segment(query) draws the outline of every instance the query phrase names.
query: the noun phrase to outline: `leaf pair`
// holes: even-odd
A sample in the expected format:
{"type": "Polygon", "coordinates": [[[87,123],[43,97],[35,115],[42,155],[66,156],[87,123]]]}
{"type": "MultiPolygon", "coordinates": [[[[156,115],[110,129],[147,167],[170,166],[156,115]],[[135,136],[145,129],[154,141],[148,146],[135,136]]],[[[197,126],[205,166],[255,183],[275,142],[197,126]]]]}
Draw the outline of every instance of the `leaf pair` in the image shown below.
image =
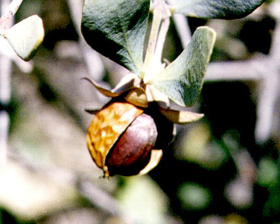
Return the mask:
{"type": "MultiPolygon", "coordinates": [[[[105,56],[127,68],[135,74],[140,75],[140,71],[143,71],[143,59],[144,43],[148,26],[148,18],[149,14],[150,0],[85,0],[82,22],[82,32],[85,39],[91,47],[105,56]]],[[[153,76],[152,80],[148,80],[149,84],[153,85],[159,90],[179,105],[186,106],[190,106],[194,104],[200,92],[203,82],[203,78],[211,55],[215,40],[215,32],[211,29],[207,27],[201,27],[196,30],[189,45],[179,56],[176,60],[169,65],[161,72],[153,76]]],[[[245,1],[241,0],[229,1],[219,0],[215,1],[211,0],[176,0],[170,7],[170,11],[174,13],[182,13],[188,16],[193,16],[205,18],[238,18],[249,14],[265,0],[251,0],[245,1]]]]}

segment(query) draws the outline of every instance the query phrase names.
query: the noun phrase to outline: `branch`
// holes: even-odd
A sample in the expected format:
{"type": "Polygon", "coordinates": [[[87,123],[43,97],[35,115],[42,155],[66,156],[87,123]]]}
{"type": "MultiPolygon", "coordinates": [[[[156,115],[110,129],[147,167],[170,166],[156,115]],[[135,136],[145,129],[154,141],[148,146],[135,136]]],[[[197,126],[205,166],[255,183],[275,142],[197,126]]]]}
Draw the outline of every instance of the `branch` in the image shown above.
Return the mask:
{"type": "Polygon", "coordinates": [[[265,59],[260,58],[256,58],[246,61],[236,61],[218,62],[214,62],[210,63],[207,69],[205,80],[209,82],[210,81],[235,81],[239,80],[248,81],[258,81],[262,79],[262,68],[258,65],[263,64],[263,63],[265,59]]]}
{"type": "MultiPolygon", "coordinates": [[[[11,69],[12,63],[10,59],[0,54],[0,166],[4,166],[7,160],[8,138],[9,123],[10,123],[8,112],[7,113],[6,109],[11,97],[11,69]]],[[[12,20],[13,16],[17,10],[22,1],[15,0],[9,5],[9,0],[2,0],[0,5],[1,9],[1,14],[4,14],[0,19],[0,35],[3,30],[8,29],[8,26],[12,24],[12,20]]]]}
{"type": "Polygon", "coordinates": [[[160,28],[161,23],[163,18],[163,12],[159,9],[156,7],[153,11],[153,16],[151,28],[150,33],[147,50],[146,53],[144,61],[144,69],[143,73],[140,78],[144,78],[145,75],[146,77],[148,72],[146,72],[150,69],[151,63],[154,55],[155,49],[156,51],[156,46],[158,35],[160,28]]]}
{"type": "Polygon", "coordinates": [[[279,13],[280,5],[280,1],[276,1],[271,4],[268,12],[276,21],[276,26],[272,35],[272,40],[271,49],[268,56],[256,57],[246,61],[217,62],[209,64],[206,76],[206,81],[249,81],[256,81],[258,84],[257,119],[256,121],[255,136],[258,143],[263,143],[269,139],[274,137],[274,134],[278,139],[279,128],[279,120],[278,115],[279,111],[277,111],[276,105],[279,105],[280,85],[279,81],[280,77],[279,71],[280,67],[280,58],[279,54],[280,48],[280,18],[279,13]]]}
{"type": "Polygon", "coordinates": [[[96,81],[101,81],[104,75],[105,71],[104,65],[102,60],[101,59],[100,55],[87,44],[84,39],[80,29],[82,11],[83,9],[83,1],[81,0],[68,0],[68,3],[70,10],[73,22],[77,32],[78,32],[80,38],[79,39],[79,43],[83,53],[85,62],[88,70],[89,76],[95,80],[96,81]]]}
{"type": "MultiPolygon", "coordinates": [[[[186,48],[191,39],[191,32],[185,15],[181,14],[173,14],[172,17],[178,34],[181,44],[184,50],[185,47],[186,48]]],[[[168,0],[169,3],[174,3],[174,0],[168,0]]]]}
{"type": "Polygon", "coordinates": [[[53,180],[54,183],[62,183],[65,185],[75,188],[79,192],[81,196],[85,199],[94,207],[103,212],[107,215],[115,217],[116,216],[120,218],[125,224],[137,223],[137,220],[135,220],[126,213],[122,211],[119,203],[112,195],[95,184],[91,177],[86,174],[78,174],[72,171],[62,169],[58,167],[54,166],[42,166],[42,164],[26,160],[23,155],[19,153],[18,149],[11,149],[8,155],[10,161],[16,162],[18,164],[24,169],[28,171],[45,177],[48,179],[53,180]]]}
{"type": "Polygon", "coordinates": [[[9,29],[10,26],[12,22],[11,22],[14,16],[21,4],[22,4],[23,0],[13,0],[8,7],[7,9],[6,6],[9,1],[5,0],[4,0],[1,2],[1,14],[3,14],[0,19],[0,34],[2,34],[5,30],[9,29]]]}

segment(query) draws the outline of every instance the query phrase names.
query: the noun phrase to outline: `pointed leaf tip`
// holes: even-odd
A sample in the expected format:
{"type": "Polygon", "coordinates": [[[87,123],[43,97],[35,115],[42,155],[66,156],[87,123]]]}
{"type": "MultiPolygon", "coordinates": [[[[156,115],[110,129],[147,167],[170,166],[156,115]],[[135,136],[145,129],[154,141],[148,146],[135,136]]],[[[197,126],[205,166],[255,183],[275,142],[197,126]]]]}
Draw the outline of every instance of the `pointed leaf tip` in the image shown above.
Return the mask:
{"type": "Polygon", "coordinates": [[[208,19],[212,18],[229,19],[234,19],[241,18],[246,16],[252,12],[266,0],[236,0],[232,1],[218,0],[212,1],[214,0],[176,0],[172,7],[174,13],[181,13],[189,16],[208,19]]]}
{"type": "Polygon", "coordinates": [[[30,60],[35,54],[38,48],[42,42],[44,37],[44,31],[42,19],[38,16],[34,15],[27,18],[16,24],[8,30],[3,35],[8,41],[16,53],[19,57],[26,61],[30,60]]]}
{"type": "Polygon", "coordinates": [[[202,88],[203,80],[206,70],[208,64],[211,56],[215,41],[216,35],[214,30],[208,27],[199,27],[194,33],[190,43],[184,51],[169,65],[159,74],[156,76],[154,78],[151,82],[157,89],[168,96],[172,100],[176,103],[182,106],[192,106],[196,101],[202,88]]]}

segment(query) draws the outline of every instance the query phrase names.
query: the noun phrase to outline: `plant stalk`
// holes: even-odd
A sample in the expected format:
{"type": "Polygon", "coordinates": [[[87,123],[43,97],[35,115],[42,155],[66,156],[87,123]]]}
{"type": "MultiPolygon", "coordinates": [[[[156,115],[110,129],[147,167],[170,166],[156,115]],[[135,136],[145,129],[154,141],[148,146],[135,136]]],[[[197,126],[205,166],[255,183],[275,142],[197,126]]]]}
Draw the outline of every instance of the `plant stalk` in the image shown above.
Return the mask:
{"type": "Polygon", "coordinates": [[[14,16],[21,4],[22,4],[23,0],[14,0],[10,3],[11,2],[6,0],[2,0],[0,1],[1,5],[1,15],[2,15],[0,19],[0,32],[1,36],[7,29],[9,29],[12,23],[11,21],[12,21],[14,16]]]}
{"type": "MultiPolygon", "coordinates": [[[[10,122],[9,115],[7,111],[7,105],[9,104],[11,97],[11,82],[12,64],[12,60],[0,54],[0,167],[5,165],[7,161],[8,144],[8,140],[9,126],[10,122]]],[[[1,0],[0,3],[1,16],[0,21],[0,35],[8,29],[12,25],[13,21],[13,17],[23,0],[13,0],[10,4],[10,0],[1,0]]],[[[0,38],[4,38],[1,35],[0,38]]]]}
{"type": "Polygon", "coordinates": [[[153,14],[153,18],[150,35],[144,63],[144,72],[142,73],[142,77],[139,77],[144,79],[144,83],[147,83],[150,79],[164,68],[164,64],[162,64],[162,55],[164,44],[166,38],[170,23],[170,18],[171,14],[168,5],[162,0],[157,0],[154,4],[153,14]]]}
{"type": "Polygon", "coordinates": [[[170,23],[170,19],[171,18],[167,17],[162,22],[158,36],[158,39],[156,48],[154,56],[154,61],[161,64],[163,48],[164,48],[164,45],[169,28],[170,23]]]}
{"type": "Polygon", "coordinates": [[[155,8],[153,11],[153,17],[151,29],[149,39],[146,53],[144,63],[144,71],[140,78],[144,78],[144,77],[146,73],[149,69],[151,65],[157,42],[157,39],[161,23],[162,19],[163,18],[162,13],[159,9],[155,8]]]}

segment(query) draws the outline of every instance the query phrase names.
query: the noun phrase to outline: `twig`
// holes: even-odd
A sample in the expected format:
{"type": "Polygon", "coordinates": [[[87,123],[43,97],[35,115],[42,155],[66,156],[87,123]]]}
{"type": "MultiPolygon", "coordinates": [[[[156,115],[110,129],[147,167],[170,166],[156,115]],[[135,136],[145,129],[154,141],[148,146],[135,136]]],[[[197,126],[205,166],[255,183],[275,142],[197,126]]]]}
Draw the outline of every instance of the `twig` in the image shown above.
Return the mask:
{"type": "Polygon", "coordinates": [[[153,6],[152,4],[151,10],[153,13],[153,18],[152,23],[149,40],[144,62],[143,70],[139,77],[144,79],[144,83],[148,83],[155,75],[162,71],[165,65],[162,61],[162,53],[164,45],[165,40],[169,29],[171,12],[168,6],[165,1],[161,0],[155,0],[153,6]]]}
{"type": "Polygon", "coordinates": [[[95,186],[93,182],[85,180],[81,180],[77,181],[78,185],[78,189],[82,195],[90,201],[93,205],[98,207],[103,211],[110,215],[115,216],[120,216],[120,211],[117,205],[117,202],[113,197],[96,186],[95,186]]]}
{"type": "Polygon", "coordinates": [[[78,32],[80,39],[79,43],[83,53],[85,62],[90,76],[92,78],[96,81],[101,81],[104,75],[105,69],[104,70],[104,65],[99,54],[88,45],[83,38],[83,36],[80,29],[81,23],[81,18],[83,6],[83,1],[81,0],[68,0],[68,3],[73,21],[77,32],[78,32]]]}
{"type": "Polygon", "coordinates": [[[147,75],[147,71],[148,71],[151,65],[153,57],[156,47],[157,40],[158,36],[158,33],[160,28],[161,22],[163,18],[162,11],[160,10],[156,7],[153,11],[153,17],[151,29],[149,38],[148,45],[145,57],[144,64],[144,69],[143,73],[140,78],[144,78],[145,75],[147,75]]]}
{"type": "Polygon", "coordinates": [[[54,182],[61,183],[64,185],[70,186],[76,189],[84,199],[85,199],[93,206],[103,212],[110,216],[116,216],[120,217],[122,221],[126,224],[137,223],[134,219],[124,212],[122,210],[117,200],[110,194],[98,186],[86,175],[77,174],[73,171],[65,170],[55,166],[42,166],[42,164],[35,163],[31,161],[26,160],[22,154],[18,153],[18,149],[12,149],[8,155],[10,160],[8,161],[13,161],[20,165],[24,169],[28,170],[29,172],[44,176],[50,179],[54,182]]]}
{"type": "Polygon", "coordinates": [[[161,63],[162,58],[162,54],[167,33],[169,29],[170,22],[170,18],[168,17],[169,18],[165,18],[162,23],[161,28],[158,35],[158,40],[156,49],[154,58],[156,62],[161,63]]]}
{"type": "MultiPolygon", "coordinates": [[[[11,60],[8,58],[0,54],[0,166],[4,166],[7,160],[8,140],[9,121],[9,117],[8,113],[6,109],[11,97],[11,60]]],[[[12,22],[12,18],[14,14],[17,10],[22,1],[14,1],[9,5],[10,2],[7,0],[2,0],[0,5],[1,9],[1,14],[3,15],[0,19],[0,32],[6,29],[12,22]]]]}
{"type": "Polygon", "coordinates": [[[174,13],[173,18],[177,32],[178,34],[183,48],[186,48],[191,39],[191,31],[188,25],[188,24],[187,20],[185,16],[181,14],[175,14],[174,13]]]}
{"type": "Polygon", "coordinates": [[[0,34],[2,34],[5,30],[9,29],[12,20],[14,16],[21,4],[22,4],[23,0],[13,0],[10,4],[10,2],[6,0],[2,0],[1,3],[1,15],[2,15],[0,19],[0,34]],[[8,8],[7,5],[7,4],[9,4],[8,8]]]}
{"type": "Polygon", "coordinates": [[[249,80],[257,82],[259,87],[257,106],[257,116],[255,132],[255,136],[258,143],[263,143],[273,136],[273,134],[279,134],[279,123],[278,112],[276,106],[280,104],[279,100],[280,92],[280,73],[279,75],[280,67],[279,53],[280,47],[280,18],[279,13],[280,5],[280,1],[275,1],[270,7],[269,13],[276,19],[276,26],[272,35],[272,41],[270,53],[266,56],[264,55],[260,58],[255,58],[245,61],[236,61],[226,62],[210,63],[206,76],[206,81],[245,81],[249,80]]]}
{"type": "MultiPolygon", "coordinates": [[[[185,15],[181,14],[173,14],[172,16],[177,32],[180,39],[181,44],[183,48],[186,48],[191,39],[191,32],[185,15]]],[[[172,4],[173,3],[176,1],[172,0],[168,0],[168,3],[172,4]]]]}
{"type": "Polygon", "coordinates": [[[258,64],[262,62],[262,59],[258,58],[254,58],[254,59],[246,61],[242,61],[220,62],[216,62],[210,63],[207,69],[207,72],[205,76],[205,80],[208,82],[219,81],[236,81],[240,80],[247,81],[259,81],[262,79],[262,75],[258,68],[257,67],[258,64]]]}
{"type": "Polygon", "coordinates": [[[260,142],[258,143],[262,143],[264,142],[271,137],[273,129],[276,123],[277,116],[275,116],[275,106],[277,102],[277,98],[279,97],[279,93],[280,85],[279,87],[280,82],[279,77],[279,71],[275,70],[275,69],[274,65],[273,67],[269,69],[263,74],[267,74],[267,77],[264,78],[260,84],[260,90],[257,109],[257,119],[255,133],[256,139],[260,142]]]}

